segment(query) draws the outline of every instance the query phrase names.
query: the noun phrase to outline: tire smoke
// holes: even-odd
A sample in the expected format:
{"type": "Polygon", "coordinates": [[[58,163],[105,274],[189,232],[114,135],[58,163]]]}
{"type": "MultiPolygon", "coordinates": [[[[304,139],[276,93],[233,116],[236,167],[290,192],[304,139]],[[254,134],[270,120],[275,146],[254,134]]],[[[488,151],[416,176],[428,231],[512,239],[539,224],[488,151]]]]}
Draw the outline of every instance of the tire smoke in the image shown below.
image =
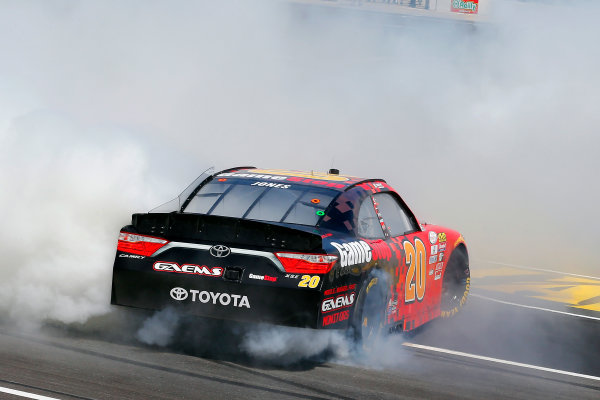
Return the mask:
{"type": "Polygon", "coordinates": [[[306,329],[271,326],[261,326],[247,332],[240,348],[255,359],[288,366],[307,360],[324,362],[334,358],[348,358],[352,344],[344,332],[334,331],[322,331],[306,329]]]}
{"type": "MultiPolygon", "coordinates": [[[[0,266],[2,277],[0,284],[0,317],[30,325],[35,325],[46,319],[69,323],[84,322],[91,316],[105,313],[109,310],[111,272],[109,266],[113,260],[116,235],[114,228],[128,218],[128,204],[143,202],[146,190],[139,182],[144,180],[145,156],[139,146],[122,136],[115,142],[102,146],[87,138],[80,136],[79,130],[61,118],[43,113],[33,113],[16,119],[2,137],[1,175],[2,185],[0,207],[6,211],[3,218],[4,226],[0,233],[0,246],[3,256],[0,266]]],[[[105,138],[109,140],[112,135],[106,133],[105,138]]]]}
{"type": "Polygon", "coordinates": [[[145,320],[142,326],[138,331],[136,335],[137,339],[144,343],[149,345],[166,346],[172,342],[175,331],[178,326],[181,317],[171,308],[168,308],[156,313],[151,317],[145,320]]]}

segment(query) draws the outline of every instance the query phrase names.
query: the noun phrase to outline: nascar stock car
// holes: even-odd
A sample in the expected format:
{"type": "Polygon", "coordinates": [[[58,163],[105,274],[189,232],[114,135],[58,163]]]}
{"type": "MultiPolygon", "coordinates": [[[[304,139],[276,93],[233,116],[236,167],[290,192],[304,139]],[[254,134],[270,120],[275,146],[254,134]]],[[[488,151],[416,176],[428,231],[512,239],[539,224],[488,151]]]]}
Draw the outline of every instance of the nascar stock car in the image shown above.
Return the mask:
{"type": "Polygon", "coordinates": [[[176,199],[147,213],[133,214],[131,224],[121,228],[113,271],[111,304],[159,311],[170,306],[185,313],[220,319],[267,322],[282,325],[315,328],[351,329],[359,339],[373,336],[387,329],[410,331],[435,318],[452,316],[464,305],[469,291],[470,277],[466,244],[458,232],[443,227],[420,223],[399,195],[383,179],[365,179],[340,175],[336,169],[324,174],[283,170],[263,170],[252,167],[238,167],[217,172],[212,168],[203,173],[176,199]]]}

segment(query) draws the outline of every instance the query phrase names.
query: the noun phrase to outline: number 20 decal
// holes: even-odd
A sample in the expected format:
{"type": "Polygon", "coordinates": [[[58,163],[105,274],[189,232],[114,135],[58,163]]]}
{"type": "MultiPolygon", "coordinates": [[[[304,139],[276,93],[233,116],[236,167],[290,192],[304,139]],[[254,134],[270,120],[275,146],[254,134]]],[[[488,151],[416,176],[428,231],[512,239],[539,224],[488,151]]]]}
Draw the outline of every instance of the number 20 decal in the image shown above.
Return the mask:
{"type": "Polygon", "coordinates": [[[419,239],[415,239],[415,245],[407,241],[403,243],[406,259],[406,263],[408,268],[405,283],[405,302],[408,303],[415,301],[415,299],[422,301],[424,297],[426,288],[426,249],[424,243],[419,239]]]}
{"type": "Polygon", "coordinates": [[[300,282],[298,283],[298,287],[303,287],[316,288],[320,281],[320,277],[318,276],[302,275],[300,282]]]}

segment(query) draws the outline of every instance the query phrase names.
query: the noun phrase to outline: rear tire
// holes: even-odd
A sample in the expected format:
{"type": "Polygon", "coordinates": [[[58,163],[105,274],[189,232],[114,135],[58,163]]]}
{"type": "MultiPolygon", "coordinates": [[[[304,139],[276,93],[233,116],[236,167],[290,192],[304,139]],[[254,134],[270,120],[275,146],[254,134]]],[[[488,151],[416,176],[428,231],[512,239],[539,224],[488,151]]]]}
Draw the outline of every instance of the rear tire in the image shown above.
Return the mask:
{"type": "Polygon", "coordinates": [[[352,325],[353,335],[358,347],[363,350],[367,350],[371,349],[384,332],[386,309],[390,290],[388,282],[387,275],[382,271],[376,270],[367,278],[359,294],[354,315],[353,314],[352,325]]]}
{"type": "Polygon", "coordinates": [[[442,284],[441,313],[441,318],[449,318],[457,314],[462,307],[466,304],[467,299],[470,288],[470,273],[468,255],[464,246],[460,246],[453,251],[445,271],[442,284]]]}

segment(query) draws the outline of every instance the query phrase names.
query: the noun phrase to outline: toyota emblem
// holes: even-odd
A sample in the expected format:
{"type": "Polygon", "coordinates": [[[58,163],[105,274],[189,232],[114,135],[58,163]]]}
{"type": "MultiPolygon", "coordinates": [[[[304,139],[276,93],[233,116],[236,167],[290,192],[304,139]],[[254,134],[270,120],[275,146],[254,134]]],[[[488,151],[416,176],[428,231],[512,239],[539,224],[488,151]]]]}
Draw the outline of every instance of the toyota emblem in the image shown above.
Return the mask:
{"type": "Polygon", "coordinates": [[[175,300],[181,301],[185,300],[188,296],[188,291],[180,287],[176,287],[172,289],[171,289],[170,293],[171,297],[175,300]]]}
{"type": "Polygon", "coordinates": [[[222,245],[215,245],[210,248],[210,254],[215,257],[221,258],[226,257],[230,254],[231,251],[229,247],[222,245]]]}

